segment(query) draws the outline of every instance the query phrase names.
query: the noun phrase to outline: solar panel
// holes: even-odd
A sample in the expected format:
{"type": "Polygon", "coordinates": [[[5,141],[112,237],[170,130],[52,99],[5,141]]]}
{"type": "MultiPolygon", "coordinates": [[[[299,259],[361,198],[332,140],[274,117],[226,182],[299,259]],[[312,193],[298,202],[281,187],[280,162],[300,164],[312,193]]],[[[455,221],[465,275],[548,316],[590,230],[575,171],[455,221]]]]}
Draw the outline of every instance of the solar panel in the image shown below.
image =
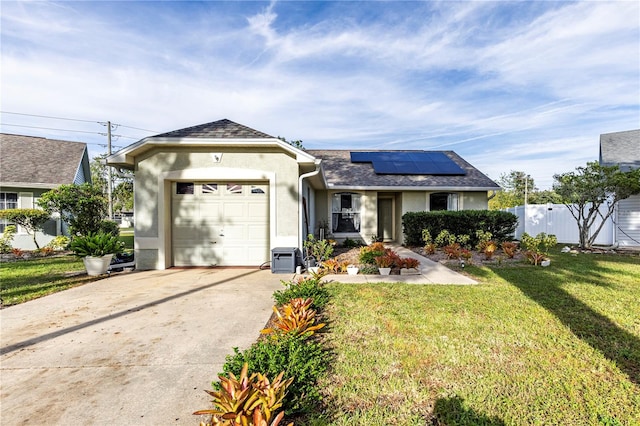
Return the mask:
{"type": "Polygon", "coordinates": [[[379,151],[367,152],[362,151],[358,152],[351,152],[351,162],[356,163],[363,163],[368,162],[372,163],[374,170],[376,174],[398,174],[421,175],[465,175],[466,173],[463,169],[443,152],[411,151],[379,151]]]}

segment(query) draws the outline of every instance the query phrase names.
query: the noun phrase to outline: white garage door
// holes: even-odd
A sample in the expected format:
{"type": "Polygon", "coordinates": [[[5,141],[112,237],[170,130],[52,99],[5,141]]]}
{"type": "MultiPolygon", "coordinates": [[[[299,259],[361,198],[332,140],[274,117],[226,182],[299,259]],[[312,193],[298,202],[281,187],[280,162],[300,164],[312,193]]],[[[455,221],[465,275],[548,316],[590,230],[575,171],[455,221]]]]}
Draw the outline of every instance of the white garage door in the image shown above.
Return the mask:
{"type": "Polygon", "coordinates": [[[172,188],[172,245],[174,266],[258,266],[270,259],[269,246],[269,204],[268,183],[238,182],[174,182],[172,188]]]}

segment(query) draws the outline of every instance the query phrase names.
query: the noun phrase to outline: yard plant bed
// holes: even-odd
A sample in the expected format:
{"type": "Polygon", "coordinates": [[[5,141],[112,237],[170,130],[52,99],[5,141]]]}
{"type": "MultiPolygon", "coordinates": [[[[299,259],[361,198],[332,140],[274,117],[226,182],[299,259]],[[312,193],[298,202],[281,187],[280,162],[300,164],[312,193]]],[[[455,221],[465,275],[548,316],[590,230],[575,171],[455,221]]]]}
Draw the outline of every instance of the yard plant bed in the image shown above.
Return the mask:
{"type": "Polygon", "coordinates": [[[4,307],[21,303],[82,284],[100,279],[100,277],[91,277],[86,275],[85,268],[81,259],[71,255],[39,257],[26,260],[4,261],[0,263],[0,290],[1,306],[4,307]]]}
{"type": "Polygon", "coordinates": [[[326,311],[330,326],[323,337],[335,357],[321,384],[324,395],[324,409],[310,417],[308,424],[349,425],[432,425],[573,424],[637,425],[640,420],[640,297],[640,257],[619,255],[562,254],[555,250],[551,254],[551,266],[546,268],[523,264],[511,265],[469,266],[464,269],[482,284],[475,286],[421,286],[397,284],[351,285],[332,283],[327,285],[332,297],[326,311]]]}

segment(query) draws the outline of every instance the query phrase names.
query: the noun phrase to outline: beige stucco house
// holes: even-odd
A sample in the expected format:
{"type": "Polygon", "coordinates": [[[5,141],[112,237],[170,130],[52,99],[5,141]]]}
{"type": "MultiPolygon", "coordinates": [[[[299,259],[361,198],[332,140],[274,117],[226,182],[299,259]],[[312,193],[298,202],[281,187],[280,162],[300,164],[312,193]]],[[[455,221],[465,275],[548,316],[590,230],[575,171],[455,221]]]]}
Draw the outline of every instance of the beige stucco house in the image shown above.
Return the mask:
{"type": "Polygon", "coordinates": [[[499,186],[452,151],[386,151],[300,150],[277,138],[228,120],[221,120],[145,138],[110,156],[107,161],[112,167],[134,170],[135,255],[138,269],[163,269],[175,266],[259,266],[270,262],[272,248],[301,247],[307,233],[321,234],[340,240],[347,238],[369,241],[372,235],[400,243],[403,239],[401,217],[405,212],[452,209],[487,209],[488,192],[498,190],[499,186]]]}

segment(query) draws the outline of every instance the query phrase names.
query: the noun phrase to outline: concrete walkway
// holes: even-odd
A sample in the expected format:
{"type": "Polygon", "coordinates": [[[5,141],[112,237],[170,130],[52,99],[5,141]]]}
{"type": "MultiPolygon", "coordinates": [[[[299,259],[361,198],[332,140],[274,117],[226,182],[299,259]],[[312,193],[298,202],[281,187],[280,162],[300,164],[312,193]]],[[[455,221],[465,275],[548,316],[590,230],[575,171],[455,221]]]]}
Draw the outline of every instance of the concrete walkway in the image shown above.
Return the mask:
{"type": "Polygon", "coordinates": [[[454,271],[439,263],[426,258],[402,246],[390,246],[399,256],[414,258],[420,260],[420,273],[416,275],[390,275],[386,276],[376,275],[346,275],[342,274],[338,275],[328,275],[324,277],[325,280],[346,283],[402,283],[422,285],[429,284],[450,284],[463,285],[478,284],[475,280],[454,271]]]}
{"type": "Polygon", "coordinates": [[[206,393],[233,347],[247,348],[256,340],[271,314],[273,291],[283,288],[279,280],[291,277],[253,269],[172,269],[165,271],[147,271],[122,274],[0,310],[1,338],[0,425],[195,425],[207,417],[192,416],[193,411],[211,408],[210,397],[206,393]]]}

